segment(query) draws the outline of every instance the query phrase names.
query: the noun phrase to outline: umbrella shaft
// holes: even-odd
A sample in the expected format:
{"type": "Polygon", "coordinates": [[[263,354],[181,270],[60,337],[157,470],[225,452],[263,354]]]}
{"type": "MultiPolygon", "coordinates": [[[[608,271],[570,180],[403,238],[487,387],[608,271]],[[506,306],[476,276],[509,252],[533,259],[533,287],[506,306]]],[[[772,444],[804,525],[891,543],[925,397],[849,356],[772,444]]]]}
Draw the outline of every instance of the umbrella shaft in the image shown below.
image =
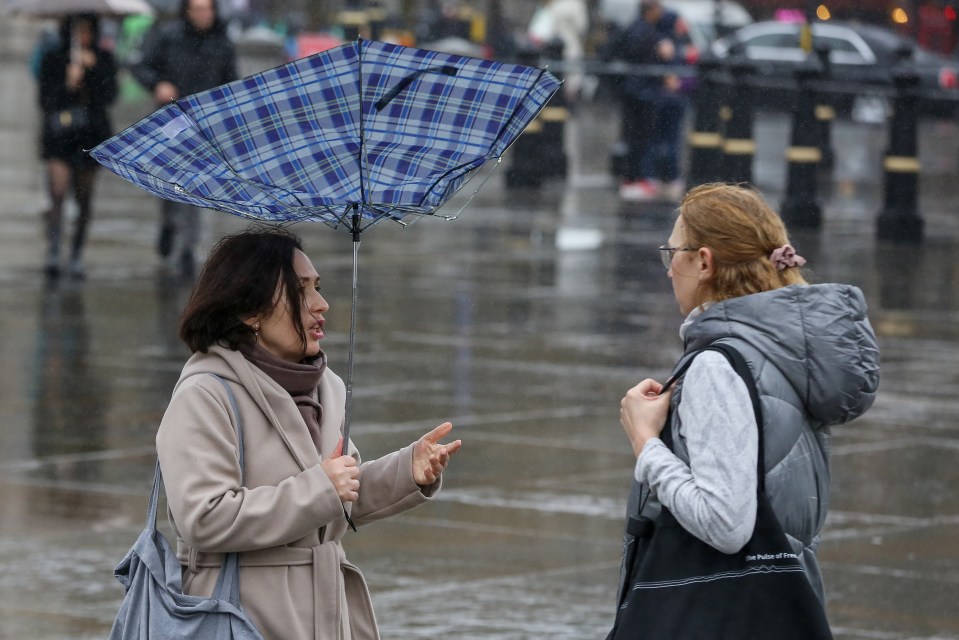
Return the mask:
{"type": "Polygon", "coordinates": [[[345,418],[343,430],[343,453],[347,454],[348,448],[352,409],[352,386],[354,365],[355,333],[357,313],[358,281],[358,254],[360,242],[357,238],[353,243],[352,280],[352,290],[351,313],[349,341],[345,412],[345,418]]]}

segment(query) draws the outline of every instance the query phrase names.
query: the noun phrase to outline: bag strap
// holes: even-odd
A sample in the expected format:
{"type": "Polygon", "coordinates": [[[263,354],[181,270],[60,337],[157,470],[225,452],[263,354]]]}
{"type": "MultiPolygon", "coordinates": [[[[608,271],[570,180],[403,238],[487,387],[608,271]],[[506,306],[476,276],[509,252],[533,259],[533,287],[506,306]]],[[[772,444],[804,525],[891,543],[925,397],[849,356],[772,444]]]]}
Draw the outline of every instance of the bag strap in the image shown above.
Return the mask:
{"type": "MultiPolygon", "coordinates": [[[[683,376],[697,355],[707,350],[717,351],[723,354],[746,385],[753,408],[754,414],[758,429],[758,447],[757,468],[758,488],[759,492],[765,492],[765,459],[763,414],[758,389],[753,375],[744,357],[739,351],[727,343],[715,342],[692,354],[669,379],[665,384],[662,390],[664,392],[683,376]]],[[[671,435],[668,435],[669,442],[671,446],[671,435]]]]}
{"type": "MultiPolygon", "coordinates": [[[[229,402],[236,420],[236,430],[238,442],[238,456],[241,473],[241,485],[243,480],[245,455],[244,451],[242,418],[239,412],[235,397],[232,390],[223,378],[213,372],[208,373],[219,381],[227,392],[229,402]]],[[[155,466],[154,483],[148,507],[147,522],[147,527],[155,532],[158,507],[159,490],[162,483],[162,474],[158,459],[155,466]]]]}
{"type": "MultiPolygon", "coordinates": [[[[212,595],[216,598],[226,600],[235,605],[239,606],[240,599],[239,584],[239,564],[238,553],[232,552],[225,555],[212,595]]],[[[244,478],[244,464],[245,460],[243,438],[243,429],[242,418],[238,408],[235,396],[227,382],[221,377],[214,373],[209,373],[219,381],[226,391],[236,422],[236,429],[238,444],[238,457],[241,474],[241,486],[244,478]]]]}
{"type": "MultiPolygon", "coordinates": [[[[213,597],[227,601],[239,607],[239,571],[238,552],[226,553],[213,593],[213,597]]],[[[245,460],[242,417],[239,411],[234,393],[226,381],[220,376],[211,372],[207,372],[224,386],[236,423],[236,430],[238,445],[238,457],[241,474],[241,486],[244,478],[244,464],[245,460]]],[[[154,483],[148,507],[147,526],[151,531],[155,532],[158,507],[159,490],[163,481],[159,460],[156,461],[154,483]]],[[[191,545],[190,554],[191,571],[195,569],[196,552],[191,545]]]]}

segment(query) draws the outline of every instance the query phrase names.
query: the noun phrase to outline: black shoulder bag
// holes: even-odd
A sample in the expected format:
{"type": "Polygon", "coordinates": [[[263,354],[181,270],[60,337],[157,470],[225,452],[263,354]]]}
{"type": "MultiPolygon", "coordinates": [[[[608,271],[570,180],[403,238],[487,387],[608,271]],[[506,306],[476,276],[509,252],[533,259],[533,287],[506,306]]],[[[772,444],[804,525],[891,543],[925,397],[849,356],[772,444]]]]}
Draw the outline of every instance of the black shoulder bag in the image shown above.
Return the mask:
{"type": "MultiPolygon", "coordinates": [[[[743,356],[728,344],[712,344],[707,349],[722,352],[747,385],[758,425],[758,506],[755,526],[751,539],[739,552],[728,554],[719,551],[687,532],[664,506],[655,521],[638,514],[630,517],[626,531],[636,537],[627,544],[624,563],[625,584],[613,628],[606,640],[823,640],[832,638],[825,611],[786,537],[765,493],[763,422],[759,396],[754,379],[743,356]]],[[[691,359],[671,378],[671,382],[682,376],[691,359]]],[[[673,447],[668,427],[664,432],[667,445],[673,447]]]]}

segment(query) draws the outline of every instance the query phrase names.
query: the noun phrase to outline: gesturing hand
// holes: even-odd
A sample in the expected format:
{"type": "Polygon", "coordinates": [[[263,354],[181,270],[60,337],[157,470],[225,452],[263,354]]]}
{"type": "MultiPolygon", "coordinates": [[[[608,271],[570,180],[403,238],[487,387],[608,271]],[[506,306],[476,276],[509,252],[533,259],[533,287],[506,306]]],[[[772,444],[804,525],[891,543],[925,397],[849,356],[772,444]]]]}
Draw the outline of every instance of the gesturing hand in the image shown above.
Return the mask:
{"type": "Polygon", "coordinates": [[[451,456],[455,454],[461,446],[461,440],[456,440],[447,444],[439,444],[439,440],[447,436],[454,426],[449,422],[445,422],[423,436],[414,444],[412,457],[413,477],[417,485],[424,486],[432,485],[438,479],[449,462],[451,456]]]}
{"type": "Polygon", "coordinates": [[[358,500],[358,493],[360,484],[358,478],[360,472],[355,460],[352,456],[339,455],[322,461],[321,466],[335,487],[338,497],[344,503],[358,500]]]}

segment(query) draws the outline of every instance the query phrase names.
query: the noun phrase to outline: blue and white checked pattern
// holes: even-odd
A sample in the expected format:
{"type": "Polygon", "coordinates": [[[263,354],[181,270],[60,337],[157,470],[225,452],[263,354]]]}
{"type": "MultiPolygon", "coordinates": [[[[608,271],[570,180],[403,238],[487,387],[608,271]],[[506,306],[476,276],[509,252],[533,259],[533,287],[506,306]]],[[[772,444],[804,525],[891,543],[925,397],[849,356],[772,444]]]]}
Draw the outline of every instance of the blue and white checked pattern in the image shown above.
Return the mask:
{"type": "Polygon", "coordinates": [[[431,215],[461,187],[469,175],[490,159],[499,158],[534,118],[561,84],[556,78],[544,70],[369,41],[359,40],[171,103],[94,148],[90,154],[113,172],[160,197],[272,222],[311,220],[348,228],[353,211],[360,213],[362,229],[384,219],[401,220],[410,214],[431,215]],[[380,110],[376,103],[412,74],[413,80],[380,110]],[[455,75],[449,75],[445,67],[455,67],[455,75]]]}

